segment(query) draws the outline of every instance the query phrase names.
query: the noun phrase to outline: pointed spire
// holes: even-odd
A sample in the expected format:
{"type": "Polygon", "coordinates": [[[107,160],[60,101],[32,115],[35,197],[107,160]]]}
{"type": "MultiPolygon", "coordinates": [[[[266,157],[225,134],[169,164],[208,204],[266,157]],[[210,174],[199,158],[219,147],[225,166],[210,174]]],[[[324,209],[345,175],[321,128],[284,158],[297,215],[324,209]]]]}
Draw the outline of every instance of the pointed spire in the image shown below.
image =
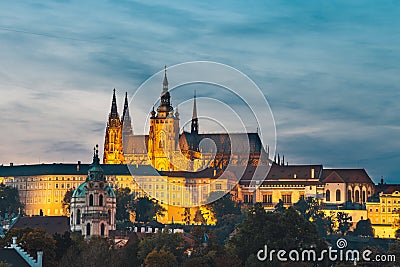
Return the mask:
{"type": "Polygon", "coordinates": [[[167,68],[168,67],[164,66],[164,73],[163,88],[163,93],[167,92],[168,90],[168,85],[167,72],[167,68]]]}
{"type": "Polygon", "coordinates": [[[177,104],[175,111],[175,116],[178,120],[179,119],[179,115],[180,115],[178,110],[178,106],[177,104]]]}
{"type": "Polygon", "coordinates": [[[123,136],[131,135],[133,134],[133,130],[132,128],[130,115],[129,113],[128,98],[127,91],[125,95],[125,100],[123,114],[121,120],[122,124],[122,128],[123,138],[125,137],[123,136]]]}
{"type": "Polygon", "coordinates": [[[115,92],[115,87],[113,90],[113,94],[112,103],[110,117],[119,117],[117,109],[116,97],[115,92]]]}
{"type": "Polygon", "coordinates": [[[198,122],[197,112],[196,95],[196,91],[194,91],[194,97],[193,110],[191,126],[191,133],[194,134],[198,134],[199,127],[198,122]]]}
{"type": "Polygon", "coordinates": [[[197,119],[197,111],[196,96],[196,90],[194,90],[194,97],[193,108],[192,119],[197,119]]]}

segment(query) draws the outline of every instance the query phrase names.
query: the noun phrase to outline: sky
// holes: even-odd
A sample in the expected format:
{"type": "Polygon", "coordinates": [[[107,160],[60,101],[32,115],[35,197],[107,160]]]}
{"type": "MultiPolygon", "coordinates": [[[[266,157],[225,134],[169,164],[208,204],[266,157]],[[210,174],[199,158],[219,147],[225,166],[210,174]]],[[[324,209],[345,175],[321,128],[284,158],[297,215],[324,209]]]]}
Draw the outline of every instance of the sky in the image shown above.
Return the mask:
{"type": "MultiPolygon", "coordinates": [[[[269,103],[276,125],[276,149],[291,164],[322,164],[326,167],[339,168],[365,168],[376,183],[382,177],[388,182],[400,182],[400,114],[400,16],[400,3],[394,0],[362,1],[213,1],[90,1],[61,0],[57,1],[0,1],[0,164],[27,164],[47,162],[90,162],[93,144],[103,145],[106,122],[111,103],[112,89],[116,88],[120,114],[125,90],[131,97],[143,82],[163,70],[164,65],[171,66],[190,61],[212,61],[228,65],[244,73],[257,84],[269,103]]],[[[150,107],[131,106],[131,115],[136,133],[135,121],[149,113],[150,107]]],[[[193,88],[188,88],[177,95],[172,92],[172,99],[189,99],[193,94],[193,88]]],[[[183,123],[191,117],[191,104],[179,108],[183,123]]],[[[198,103],[199,115],[207,110],[206,103],[198,103]]],[[[198,87],[198,96],[207,97],[208,90],[198,87]]],[[[234,106],[237,101],[226,99],[226,104],[234,106]]],[[[225,114],[225,123],[229,124],[232,118],[225,114]]],[[[174,81],[174,74],[171,70],[169,81],[174,81]]]]}

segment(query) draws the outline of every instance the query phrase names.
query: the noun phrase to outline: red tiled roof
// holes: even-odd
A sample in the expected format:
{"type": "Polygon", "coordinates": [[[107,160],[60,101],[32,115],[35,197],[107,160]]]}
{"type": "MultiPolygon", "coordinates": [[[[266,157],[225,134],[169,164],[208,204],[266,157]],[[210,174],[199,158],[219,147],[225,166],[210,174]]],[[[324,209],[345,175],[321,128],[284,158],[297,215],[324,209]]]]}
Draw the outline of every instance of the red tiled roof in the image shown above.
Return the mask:
{"type": "Polygon", "coordinates": [[[326,183],[327,182],[335,182],[339,181],[338,178],[340,178],[346,183],[367,183],[374,184],[369,176],[365,170],[366,169],[324,169],[323,171],[322,182],[326,183]],[[332,173],[336,173],[337,177],[335,179],[335,176],[331,176],[332,173]]]}
{"type": "Polygon", "coordinates": [[[16,223],[14,224],[12,228],[16,228],[18,229],[26,227],[35,228],[44,228],[48,234],[52,234],[57,233],[62,234],[67,231],[70,231],[69,222],[69,218],[65,216],[33,216],[31,217],[20,217],[16,223]]]}

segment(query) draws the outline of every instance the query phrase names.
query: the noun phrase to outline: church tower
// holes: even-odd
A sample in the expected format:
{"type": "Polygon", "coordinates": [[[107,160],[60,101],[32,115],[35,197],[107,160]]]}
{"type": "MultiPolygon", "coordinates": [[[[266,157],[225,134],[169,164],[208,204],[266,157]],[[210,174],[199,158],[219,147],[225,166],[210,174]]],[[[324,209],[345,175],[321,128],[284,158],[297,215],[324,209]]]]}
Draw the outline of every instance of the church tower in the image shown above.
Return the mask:
{"type": "Polygon", "coordinates": [[[106,164],[124,164],[124,157],[122,139],[122,123],[119,117],[117,109],[116,99],[115,92],[115,88],[113,91],[113,95],[111,109],[108,120],[106,129],[105,138],[104,150],[103,163],[106,164]]]}
{"type": "Polygon", "coordinates": [[[104,176],[103,170],[100,165],[100,160],[98,156],[98,145],[94,150],[93,161],[90,167],[86,181],[79,185],[77,189],[75,189],[71,198],[70,213],[70,223],[71,231],[81,231],[82,235],[87,239],[93,236],[109,237],[109,230],[116,230],[116,224],[115,220],[116,212],[116,197],[114,191],[107,183],[104,176]]]}
{"type": "Polygon", "coordinates": [[[156,112],[153,107],[150,119],[150,125],[148,145],[148,155],[152,166],[158,170],[174,170],[175,166],[170,162],[170,158],[178,151],[179,127],[179,112],[174,115],[170,100],[170,95],[168,88],[167,70],[165,66],[164,72],[163,89],[161,95],[161,100],[156,112]]]}

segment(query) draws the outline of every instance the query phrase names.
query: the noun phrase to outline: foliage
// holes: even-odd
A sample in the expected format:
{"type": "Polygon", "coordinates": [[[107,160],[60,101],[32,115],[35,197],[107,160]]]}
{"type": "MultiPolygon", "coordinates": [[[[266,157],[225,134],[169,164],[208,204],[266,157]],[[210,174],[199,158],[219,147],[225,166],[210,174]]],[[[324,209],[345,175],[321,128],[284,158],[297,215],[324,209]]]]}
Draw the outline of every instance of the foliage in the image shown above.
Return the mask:
{"type": "Polygon", "coordinates": [[[61,204],[62,206],[63,214],[69,216],[70,216],[70,206],[71,200],[74,190],[75,189],[71,188],[67,190],[64,196],[61,204]]]}
{"type": "Polygon", "coordinates": [[[151,253],[154,249],[158,251],[162,249],[171,252],[176,258],[178,262],[181,262],[183,259],[184,252],[187,247],[182,237],[182,234],[176,233],[170,233],[167,231],[163,232],[159,232],[150,237],[143,239],[139,244],[138,258],[143,263],[150,252],[151,253]]]}
{"type": "Polygon", "coordinates": [[[279,202],[275,205],[274,210],[276,212],[285,212],[286,208],[285,209],[283,200],[279,199],[279,202]]]}
{"type": "Polygon", "coordinates": [[[260,250],[266,245],[270,248],[275,250],[284,249],[289,250],[294,249],[299,250],[313,247],[319,250],[323,248],[324,244],[322,240],[318,235],[316,226],[298,213],[294,208],[290,208],[283,212],[272,212],[266,213],[261,203],[257,203],[249,209],[247,218],[239,225],[237,233],[229,240],[229,244],[233,247],[235,252],[244,264],[250,256],[260,250]]]}
{"type": "Polygon", "coordinates": [[[200,209],[197,209],[194,217],[194,222],[198,223],[203,225],[206,224],[206,220],[203,215],[200,209]]]}
{"type": "Polygon", "coordinates": [[[118,188],[115,192],[117,201],[116,206],[116,220],[119,221],[129,221],[129,212],[131,209],[131,204],[133,197],[130,188],[126,187],[124,188],[118,188]]]}
{"type": "Polygon", "coordinates": [[[160,249],[159,251],[155,250],[154,250],[147,255],[145,262],[145,266],[150,267],[173,267],[178,266],[176,258],[171,252],[160,249]]]}
{"type": "Polygon", "coordinates": [[[229,214],[233,214],[240,215],[241,211],[240,204],[234,201],[231,194],[227,194],[218,199],[216,196],[220,194],[219,192],[211,192],[209,197],[208,200],[212,200],[217,199],[217,200],[207,205],[208,208],[213,212],[215,217],[217,221],[223,217],[225,215],[229,214]]]}
{"type": "Polygon", "coordinates": [[[350,229],[352,223],[351,222],[352,218],[348,213],[342,212],[338,212],[336,216],[336,219],[338,223],[338,231],[343,235],[347,235],[350,229]]]}
{"type": "Polygon", "coordinates": [[[55,251],[56,247],[56,242],[51,235],[46,234],[45,229],[38,228],[34,228],[24,227],[26,228],[16,229],[14,228],[9,230],[6,234],[4,238],[0,240],[0,247],[10,246],[12,243],[12,237],[17,237],[17,243],[32,256],[36,257],[38,251],[43,251],[44,256],[43,259],[43,266],[56,266],[56,255],[55,251]]]}
{"type": "Polygon", "coordinates": [[[132,210],[135,212],[136,216],[136,221],[139,222],[149,222],[153,220],[157,220],[157,217],[162,216],[163,216],[166,210],[156,201],[152,200],[147,197],[140,197],[142,198],[137,198],[133,203],[132,210]]]}
{"type": "Polygon", "coordinates": [[[327,217],[320,209],[320,205],[317,200],[318,199],[313,198],[309,198],[305,199],[301,198],[298,202],[294,204],[294,208],[307,220],[310,221],[315,222],[318,232],[321,237],[326,237],[327,234],[332,234],[333,230],[333,222],[330,216],[327,217]]]}
{"type": "Polygon", "coordinates": [[[186,208],[185,207],[184,212],[182,215],[183,220],[186,225],[189,225],[191,220],[191,217],[190,208],[186,208]]]}
{"type": "Polygon", "coordinates": [[[23,208],[23,204],[21,203],[17,188],[12,187],[4,185],[5,184],[0,184],[0,218],[5,218],[6,216],[11,217],[18,215],[23,208]]]}
{"type": "Polygon", "coordinates": [[[372,227],[370,219],[366,219],[368,220],[360,220],[357,224],[353,234],[357,236],[369,237],[373,237],[374,236],[374,232],[372,227]]]}

